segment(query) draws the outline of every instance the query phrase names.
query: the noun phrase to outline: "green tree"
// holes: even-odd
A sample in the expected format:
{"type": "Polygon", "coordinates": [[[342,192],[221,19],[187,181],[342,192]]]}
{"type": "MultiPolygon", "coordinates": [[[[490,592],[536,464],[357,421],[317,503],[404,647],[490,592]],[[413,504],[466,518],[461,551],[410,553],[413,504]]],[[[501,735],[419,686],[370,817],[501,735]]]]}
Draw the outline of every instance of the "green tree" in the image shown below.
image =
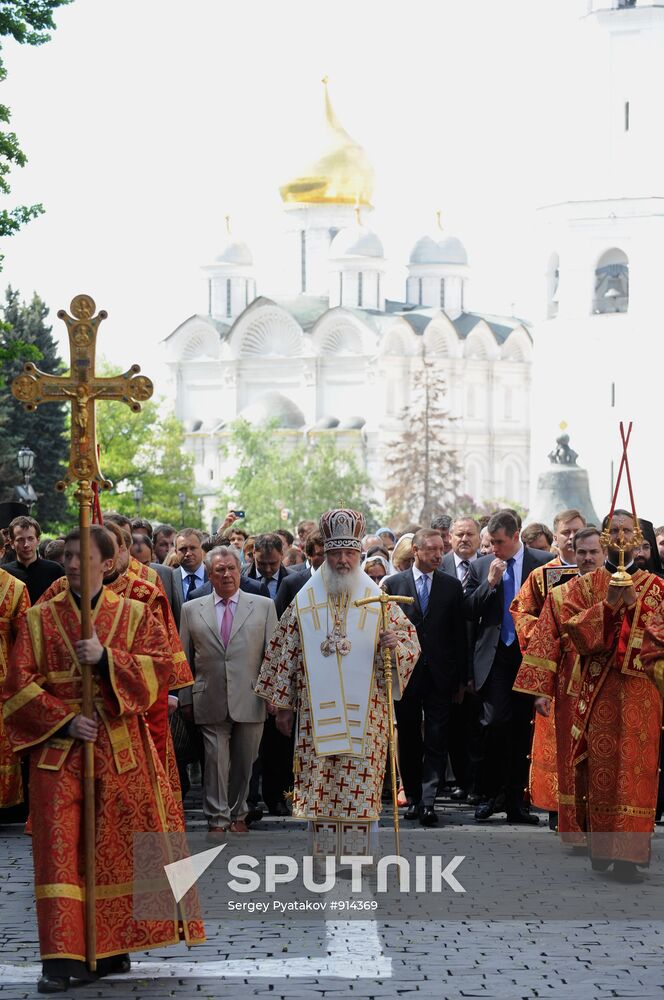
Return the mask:
{"type": "Polygon", "coordinates": [[[414,519],[427,526],[436,515],[455,511],[460,494],[461,468],[456,449],[450,439],[456,420],[450,415],[447,399],[447,383],[440,367],[423,356],[421,367],[413,373],[410,403],[405,406],[399,416],[402,429],[389,446],[389,482],[385,493],[389,519],[396,522],[414,519]]]}
{"type": "MultiPolygon", "coordinates": [[[[144,490],[140,516],[156,521],[180,524],[179,492],[186,494],[185,520],[189,525],[200,526],[200,515],[194,500],[194,488],[193,457],[183,452],[184,439],[181,425],[173,414],[163,414],[160,402],[147,401],[139,413],[132,413],[125,404],[118,402],[105,402],[97,405],[97,438],[100,449],[100,464],[103,474],[114,483],[111,493],[101,492],[101,509],[115,509],[132,517],[137,511],[132,491],[140,484],[144,490]]],[[[114,374],[107,364],[99,366],[101,374],[114,374]]]]}
{"type": "Polygon", "coordinates": [[[236,465],[236,471],[226,482],[220,496],[221,509],[225,511],[229,503],[241,506],[246,512],[246,527],[253,532],[273,530],[280,526],[294,525],[301,519],[317,519],[322,512],[341,503],[363,510],[371,518],[373,514],[373,502],[369,495],[369,480],[352,452],[338,448],[333,434],[321,433],[307,443],[293,443],[289,435],[272,425],[256,428],[240,419],[232,427],[227,454],[236,465]],[[288,521],[281,520],[280,510],[285,508],[289,512],[288,521]]]}
{"type": "MultiPolygon", "coordinates": [[[[10,37],[20,44],[41,45],[50,39],[49,31],[54,30],[53,11],[58,7],[68,4],[72,0],[3,0],[0,9],[0,37],[10,37]]],[[[7,178],[12,168],[25,166],[27,158],[21,148],[16,134],[11,130],[0,128],[0,193],[8,195],[11,189],[7,178]]],[[[0,238],[12,236],[23,225],[42,213],[44,209],[40,203],[29,206],[24,205],[0,210],[0,238]]],[[[8,126],[11,115],[9,108],[0,103],[0,121],[8,126]]],[[[0,82],[6,78],[6,69],[0,53],[0,82]]],[[[0,253],[0,265],[4,258],[0,253]]]]}
{"type": "MultiPolygon", "coordinates": [[[[0,479],[5,485],[5,494],[9,495],[11,485],[17,482],[19,474],[16,464],[16,451],[23,445],[29,446],[35,454],[35,468],[31,482],[39,498],[34,512],[45,528],[54,523],[61,523],[66,516],[67,502],[63,495],[55,490],[55,483],[61,478],[68,459],[69,447],[66,431],[66,407],[53,404],[41,406],[33,413],[29,412],[6,390],[3,394],[3,421],[0,427],[0,479]]],[[[8,287],[2,309],[6,358],[3,365],[3,376],[7,384],[20,372],[27,353],[39,359],[40,368],[50,374],[59,374],[65,369],[52,334],[52,327],[45,323],[50,310],[36,293],[29,303],[20,301],[19,292],[8,287]]]]}

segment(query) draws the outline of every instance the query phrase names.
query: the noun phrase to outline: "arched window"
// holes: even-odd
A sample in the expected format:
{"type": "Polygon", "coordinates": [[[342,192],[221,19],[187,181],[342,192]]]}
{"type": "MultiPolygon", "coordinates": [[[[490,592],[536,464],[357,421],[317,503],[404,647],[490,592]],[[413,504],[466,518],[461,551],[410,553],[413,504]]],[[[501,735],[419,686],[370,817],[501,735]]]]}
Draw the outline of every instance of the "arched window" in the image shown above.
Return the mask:
{"type": "Polygon", "coordinates": [[[559,289],[560,270],[559,255],[554,252],[549,259],[547,271],[547,305],[546,312],[547,318],[554,318],[558,315],[559,303],[558,289],[559,289]]]}
{"type": "Polygon", "coordinates": [[[422,278],[418,278],[418,303],[421,307],[422,304],[422,300],[423,284],[422,278]]]}
{"type": "Polygon", "coordinates": [[[230,279],[226,279],[226,314],[229,318],[232,314],[231,309],[231,283],[230,279]]]}
{"type": "Polygon", "coordinates": [[[504,473],[504,495],[507,500],[515,501],[519,499],[519,475],[518,470],[513,462],[509,462],[505,464],[504,473]]]}
{"type": "Polygon", "coordinates": [[[363,272],[359,271],[358,274],[358,307],[362,308],[363,304],[363,272]]]}
{"type": "Polygon", "coordinates": [[[468,460],[466,464],[466,491],[473,499],[479,502],[482,498],[484,493],[483,474],[481,465],[478,460],[473,458],[468,460]]]}
{"type": "Polygon", "coordinates": [[[628,312],[629,290],[629,265],[627,256],[620,248],[612,248],[604,253],[600,258],[595,271],[595,284],[593,310],[595,314],[616,313],[624,313],[628,312]]]}
{"type": "Polygon", "coordinates": [[[441,277],[440,282],[440,309],[443,310],[445,309],[445,279],[441,277]]]}

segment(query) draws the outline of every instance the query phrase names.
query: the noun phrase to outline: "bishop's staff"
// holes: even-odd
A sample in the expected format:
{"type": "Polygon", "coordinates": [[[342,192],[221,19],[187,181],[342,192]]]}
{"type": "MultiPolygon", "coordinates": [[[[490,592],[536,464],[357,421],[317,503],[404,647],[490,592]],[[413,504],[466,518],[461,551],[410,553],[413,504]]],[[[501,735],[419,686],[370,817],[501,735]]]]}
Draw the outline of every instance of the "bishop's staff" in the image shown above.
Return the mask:
{"type": "MultiPolygon", "coordinates": [[[[390,767],[393,813],[393,822],[395,837],[396,855],[400,857],[400,846],[397,781],[396,776],[396,750],[395,739],[391,653],[389,648],[383,648],[382,653],[387,695],[389,747],[390,767]]],[[[354,605],[358,607],[374,603],[380,603],[381,609],[382,627],[383,631],[389,630],[389,604],[397,602],[407,604],[414,603],[414,598],[406,596],[399,596],[382,593],[378,596],[354,600],[354,605]]]]}
{"type": "MultiPolygon", "coordinates": [[[[23,372],[12,381],[12,392],[28,411],[33,411],[42,403],[71,402],[71,442],[69,464],[63,479],[55,485],[62,492],[72,483],[78,484],[75,494],[79,509],[81,575],[81,639],[92,639],[92,621],[90,583],[90,523],[94,498],[93,483],[100,489],[110,489],[112,485],[100,472],[96,443],[95,404],[98,399],[126,402],[135,413],[141,409],[141,403],[152,396],[154,386],[149,378],[138,374],[140,367],[134,364],[123,374],[111,377],[98,377],[95,372],[96,339],[99,325],[108,315],[103,309],[95,316],[95,303],[89,295],[78,295],[70,302],[71,316],[63,309],[56,315],[66,323],[70,345],[70,373],[64,376],[55,376],[42,372],[29,362],[25,364],[23,372]]],[[[96,970],[96,903],[94,743],[84,741],[84,809],[86,960],[91,971],[96,970]]],[[[92,719],[94,711],[92,671],[90,666],[80,664],[82,677],[82,715],[92,719]]]]}

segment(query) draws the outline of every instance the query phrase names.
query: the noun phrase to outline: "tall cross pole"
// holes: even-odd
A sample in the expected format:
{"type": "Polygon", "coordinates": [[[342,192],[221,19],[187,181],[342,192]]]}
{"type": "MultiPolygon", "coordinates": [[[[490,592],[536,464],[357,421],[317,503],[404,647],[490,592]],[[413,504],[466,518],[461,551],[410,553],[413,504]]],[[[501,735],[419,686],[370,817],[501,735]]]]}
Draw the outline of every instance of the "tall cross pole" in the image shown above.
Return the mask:
{"type": "MultiPolygon", "coordinates": [[[[135,412],[140,411],[142,403],[153,395],[153,385],[150,379],[140,374],[140,367],[134,364],[123,374],[110,377],[98,377],[95,371],[96,340],[99,324],[109,315],[102,309],[95,315],[96,306],[91,296],[80,294],[70,304],[71,315],[61,309],[56,315],[66,323],[70,346],[70,372],[63,376],[46,374],[29,362],[24,365],[23,372],[12,381],[12,392],[29,412],[35,411],[40,404],[71,402],[71,442],[68,468],[62,480],[55,485],[62,492],[71,484],[77,484],[75,495],[79,509],[81,577],[81,639],[92,638],[90,562],[90,523],[94,497],[93,482],[101,489],[111,489],[112,483],[101,474],[97,453],[95,404],[97,400],[123,401],[135,412]]],[[[84,741],[84,807],[86,906],[86,960],[92,972],[96,970],[96,942],[95,901],[96,891],[95,844],[94,743],[84,741]]],[[[80,664],[82,675],[82,714],[92,719],[94,710],[92,672],[89,666],[80,664]]]]}
{"type": "MultiPolygon", "coordinates": [[[[400,845],[397,780],[396,773],[396,746],[395,735],[391,652],[388,648],[383,648],[382,653],[385,680],[388,718],[388,743],[392,794],[393,820],[396,854],[400,857],[400,845]]],[[[389,630],[390,623],[389,616],[389,606],[394,603],[410,604],[414,603],[414,598],[406,596],[388,594],[382,591],[380,595],[356,600],[352,603],[357,607],[362,607],[370,604],[379,603],[381,610],[381,624],[383,632],[389,630]]]]}

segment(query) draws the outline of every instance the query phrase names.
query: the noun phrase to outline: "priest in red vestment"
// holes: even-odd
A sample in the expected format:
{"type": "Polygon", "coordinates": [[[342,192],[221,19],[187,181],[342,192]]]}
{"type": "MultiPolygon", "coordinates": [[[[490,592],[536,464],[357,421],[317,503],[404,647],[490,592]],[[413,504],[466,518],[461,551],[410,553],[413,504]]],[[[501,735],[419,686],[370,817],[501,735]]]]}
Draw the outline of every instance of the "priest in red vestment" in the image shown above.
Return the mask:
{"type": "Polygon", "coordinates": [[[581,675],[572,728],[576,807],[580,826],[587,832],[592,868],[604,872],[613,866],[612,875],[620,881],[641,881],[635,867],[648,865],[656,811],[662,707],[661,696],[651,682],[640,656],[645,629],[664,603],[664,581],[652,573],[638,569],[632,559],[635,520],[632,513],[616,509],[611,520],[605,518],[611,540],[607,565],[568,584],[560,615],[566,632],[581,658],[581,675]],[[619,556],[616,544],[625,545],[625,563],[632,580],[631,586],[612,586],[612,573],[617,569],[619,556]]]}
{"type": "Polygon", "coordinates": [[[3,694],[3,717],[10,742],[17,753],[29,752],[35,891],[43,974],[37,989],[45,993],[66,991],[71,978],[87,980],[85,929],[85,865],[82,821],[83,803],[83,741],[94,742],[96,809],[96,928],[97,976],[130,969],[129,952],[186,941],[189,945],[205,939],[201,921],[187,920],[173,900],[168,919],[162,912],[156,920],[133,919],[135,878],[133,859],[134,834],[176,832],[183,830],[181,814],[147,729],[144,714],[157,697],[171,670],[169,651],[163,640],[163,630],[146,605],[119,597],[102,586],[104,573],[111,571],[115,558],[114,540],[103,527],[91,527],[90,568],[93,611],[93,637],[80,640],[80,536],[77,529],[65,538],[65,570],[71,587],[49,602],[30,610],[22,620],[12,653],[3,694]],[[95,717],[91,719],[81,714],[83,663],[93,670],[95,717]]]}

